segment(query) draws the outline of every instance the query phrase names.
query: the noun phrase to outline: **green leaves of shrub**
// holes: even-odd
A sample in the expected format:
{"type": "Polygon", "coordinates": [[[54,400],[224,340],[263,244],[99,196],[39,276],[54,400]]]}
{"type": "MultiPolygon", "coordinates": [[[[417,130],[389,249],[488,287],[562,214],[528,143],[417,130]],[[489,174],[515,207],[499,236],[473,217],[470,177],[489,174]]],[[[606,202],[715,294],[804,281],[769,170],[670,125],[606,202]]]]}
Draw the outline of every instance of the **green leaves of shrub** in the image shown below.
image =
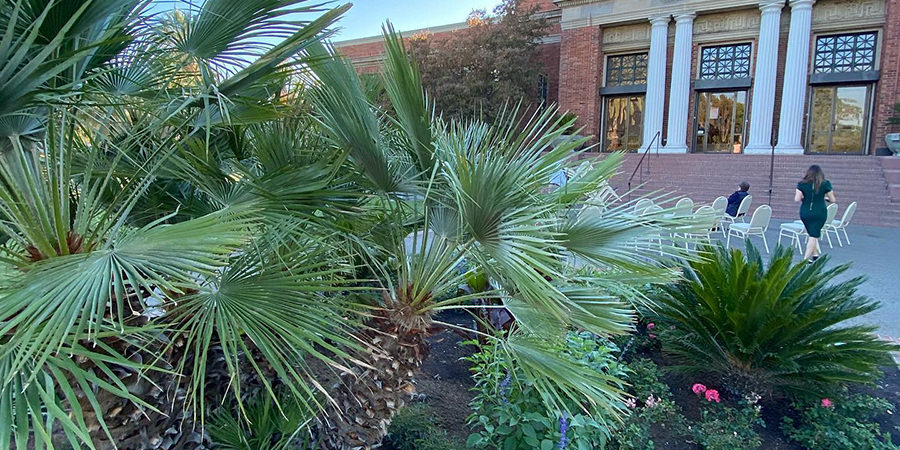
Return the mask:
{"type": "Polygon", "coordinates": [[[894,407],[886,400],[863,395],[855,395],[836,400],[833,407],[827,407],[817,404],[811,407],[795,404],[795,408],[801,411],[800,416],[796,421],[790,417],[785,417],[782,426],[782,430],[788,438],[799,443],[806,448],[823,450],[856,449],[891,450],[900,448],[892,444],[889,433],[882,433],[877,423],[873,420],[879,415],[892,412],[894,407]]]}
{"type": "Polygon", "coordinates": [[[387,443],[389,448],[397,450],[455,450],[459,447],[458,443],[452,441],[447,432],[436,421],[430,408],[421,403],[411,405],[402,409],[394,416],[388,429],[387,443]]]}
{"type": "Polygon", "coordinates": [[[664,334],[665,349],[680,363],[674,369],[692,373],[703,373],[718,376],[724,384],[739,391],[765,393],[777,392],[792,395],[813,395],[831,391],[839,385],[850,382],[871,383],[880,376],[879,367],[895,365],[890,353],[899,347],[878,339],[873,333],[875,326],[848,326],[847,321],[878,309],[878,303],[856,292],[864,279],[856,278],[840,283],[832,283],[833,279],[847,270],[849,266],[827,267],[825,257],[811,265],[805,263],[793,264],[790,249],[778,248],[766,265],[757,251],[749,245],[745,253],[720,247],[706,249],[710,256],[704,260],[692,262],[684,268],[685,280],[666,288],[658,310],[662,319],[675,327],[664,334]]]}
{"type": "MultiPolygon", "coordinates": [[[[566,411],[550,410],[542,399],[539,387],[529,380],[511,359],[510,355],[499,344],[482,347],[481,351],[467,359],[472,362],[477,394],[470,405],[474,411],[467,423],[478,431],[470,435],[467,441],[467,448],[484,449],[554,449],[562,441],[571,449],[584,449],[605,448],[610,435],[609,426],[603,415],[604,411],[600,406],[566,400],[566,411]]],[[[585,332],[579,333],[571,332],[566,335],[565,343],[558,348],[557,355],[599,375],[620,378],[624,376],[624,367],[617,362],[613,352],[619,351],[612,343],[585,332]]]]}

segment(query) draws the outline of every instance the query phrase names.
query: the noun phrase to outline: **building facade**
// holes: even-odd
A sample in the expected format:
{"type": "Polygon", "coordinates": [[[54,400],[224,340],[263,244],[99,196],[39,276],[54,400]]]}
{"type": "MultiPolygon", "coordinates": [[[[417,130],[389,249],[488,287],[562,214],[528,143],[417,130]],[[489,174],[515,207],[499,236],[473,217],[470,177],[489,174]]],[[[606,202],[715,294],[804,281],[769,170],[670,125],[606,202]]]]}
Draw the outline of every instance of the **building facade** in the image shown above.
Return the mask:
{"type": "MultiPolygon", "coordinates": [[[[604,151],[634,151],[659,145],[660,152],[769,154],[772,150],[784,155],[821,154],[867,155],[885,152],[885,134],[893,131],[887,122],[900,98],[900,0],[528,0],[525,6],[536,6],[551,25],[539,51],[543,69],[539,82],[545,98],[578,115],[579,123],[604,151]]],[[[338,50],[353,61],[361,71],[376,71],[381,57],[380,37],[336,43],[338,50]]],[[[464,32],[465,23],[430,30],[433,34],[464,32]]]]}

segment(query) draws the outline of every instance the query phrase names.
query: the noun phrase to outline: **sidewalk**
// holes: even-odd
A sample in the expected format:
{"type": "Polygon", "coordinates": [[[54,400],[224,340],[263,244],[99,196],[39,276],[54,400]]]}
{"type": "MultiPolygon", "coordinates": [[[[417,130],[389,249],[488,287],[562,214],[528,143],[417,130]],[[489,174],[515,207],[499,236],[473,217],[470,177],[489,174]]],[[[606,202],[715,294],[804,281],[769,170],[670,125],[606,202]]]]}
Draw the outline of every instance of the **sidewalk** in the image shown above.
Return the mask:
{"type": "MultiPolygon", "coordinates": [[[[900,337],[900,267],[900,237],[897,229],[885,228],[857,225],[851,225],[848,230],[852,244],[840,247],[832,234],[833,249],[829,248],[825,239],[821,243],[823,254],[831,257],[831,264],[853,263],[851,268],[834,281],[840,281],[864,274],[868,279],[860,288],[859,293],[874,298],[882,303],[882,308],[863,317],[861,321],[878,326],[878,334],[896,339],[900,337]]],[[[773,249],[777,243],[780,221],[773,220],[766,234],[770,248],[773,249]]],[[[740,239],[732,238],[731,247],[740,247],[744,245],[740,239]]],[[[763,251],[762,241],[758,238],[750,238],[763,251]]],[[[794,246],[795,259],[800,260],[801,256],[794,246]]],[[[789,246],[789,241],[785,238],[781,244],[789,246]]],[[[718,238],[724,243],[722,235],[718,233],[718,238]]]]}

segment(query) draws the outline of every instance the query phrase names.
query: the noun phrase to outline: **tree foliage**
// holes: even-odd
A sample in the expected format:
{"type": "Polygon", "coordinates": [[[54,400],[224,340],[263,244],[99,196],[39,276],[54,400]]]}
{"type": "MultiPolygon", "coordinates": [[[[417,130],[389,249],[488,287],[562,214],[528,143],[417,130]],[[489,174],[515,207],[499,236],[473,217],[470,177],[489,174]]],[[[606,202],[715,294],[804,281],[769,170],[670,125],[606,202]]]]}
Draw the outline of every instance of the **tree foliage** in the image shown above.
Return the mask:
{"type": "Polygon", "coordinates": [[[547,21],[531,16],[536,10],[520,6],[518,0],[505,0],[490,14],[483,10],[474,11],[467,20],[468,27],[448,33],[434,34],[427,33],[410,36],[409,48],[421,66],[423,84],[444,116],[453,118],[480,117],[489,122],[498,117],[505,104],[523,99],[528,103],[538,103],[538,85],[541,66],[536,56],[540,38],[546,33],[547,21]]]}

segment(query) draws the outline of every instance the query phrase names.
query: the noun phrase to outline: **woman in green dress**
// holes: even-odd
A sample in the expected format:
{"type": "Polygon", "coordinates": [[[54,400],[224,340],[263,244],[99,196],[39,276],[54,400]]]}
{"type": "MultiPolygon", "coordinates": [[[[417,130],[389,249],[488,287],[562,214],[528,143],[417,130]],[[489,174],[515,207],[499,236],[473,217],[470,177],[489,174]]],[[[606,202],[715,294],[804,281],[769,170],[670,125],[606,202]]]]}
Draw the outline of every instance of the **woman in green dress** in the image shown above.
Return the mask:
{"type": "Polygon", "coordinates": [[[817,165],[811,165],[807,171],[805,176],[797,185],[795,196],[795,202],[801,202],[800,217],[809,236],[804,257],[807,261],[814,261],[820,256],[820,250],[818,242],[827,217],[827,208],[826,201],[834,203],[836,201],[830,181],[826,180],[821,167],[817,165]]]}

